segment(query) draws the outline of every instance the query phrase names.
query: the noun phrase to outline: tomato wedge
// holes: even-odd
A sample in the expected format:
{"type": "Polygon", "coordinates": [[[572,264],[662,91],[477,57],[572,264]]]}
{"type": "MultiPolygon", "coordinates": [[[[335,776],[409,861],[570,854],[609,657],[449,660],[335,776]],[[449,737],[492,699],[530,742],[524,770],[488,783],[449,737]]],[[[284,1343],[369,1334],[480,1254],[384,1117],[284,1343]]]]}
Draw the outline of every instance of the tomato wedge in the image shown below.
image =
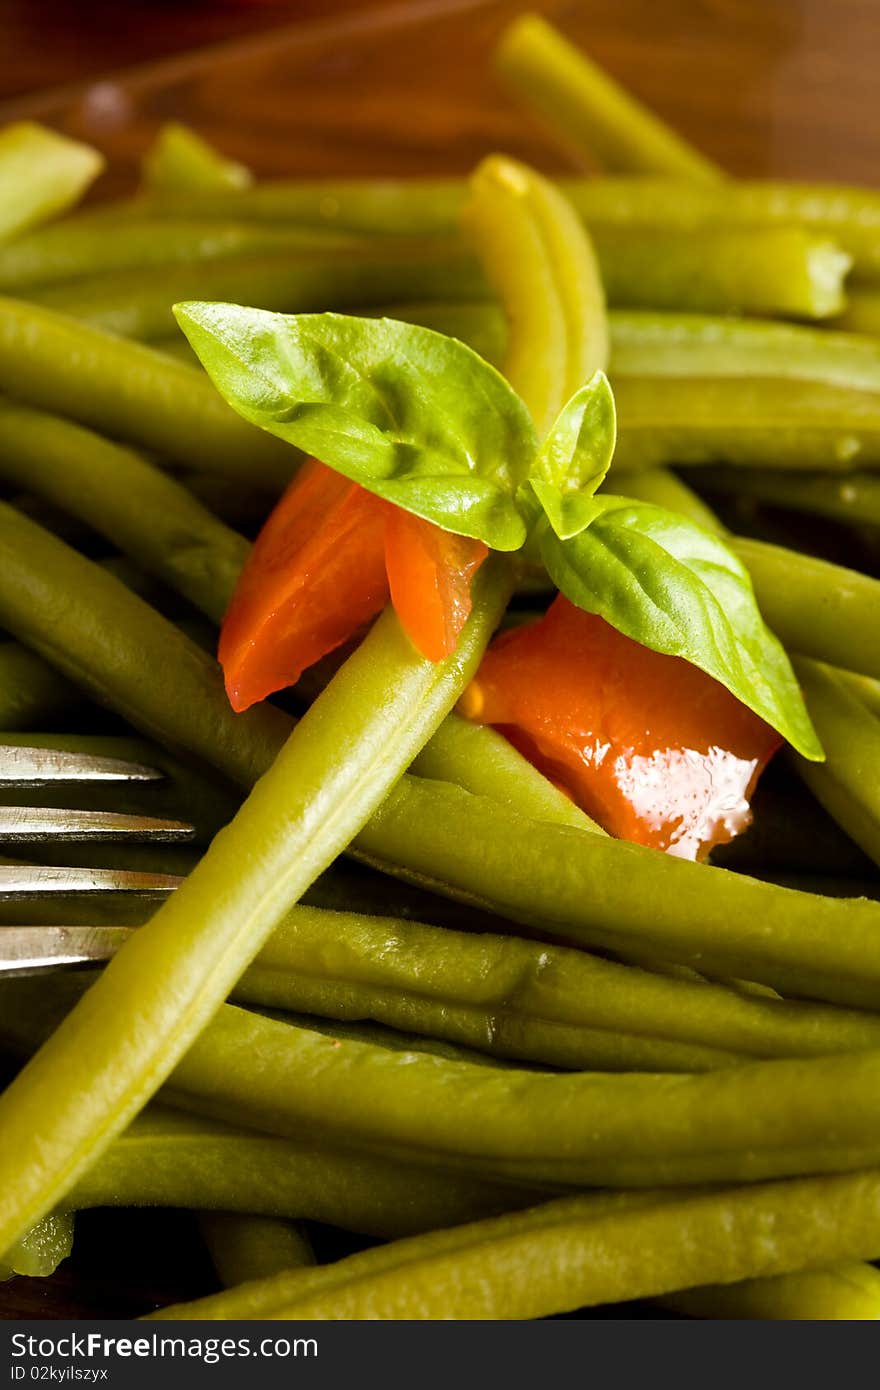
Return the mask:
{"type": "Polygon", "coordinates": [[[296,682],[305,669],[350,638],[385,606],[390,594],[404,628],[417,650],[432,662],[452,655],[471,609],[470,582],[489,551],[483,543],[453,535],[382,500],[314,459],[306,462],[266,522],[247,561],[222,626],[218,653],[230,702],[237,712],[296,682]]]}
{"type": "Polygon", "coordinates": [[[313,459],[303,466],[264,525],[245,566],[223,624],[218,651],[230,703],[237,712],[296,682],[306,668],[341,644],[384,607],[389,594],[384,555],[385,506],[377,497],[313,459]]]}
{"type": "Polygon", "coordinates": [[[403,627],[416,649],[431,662],[438,662],[452,655],[471,610],[471,585],[474,575],[488,554],[488,547],[482,542],[447,532],[438,526],[389,503],[386,515],[385,549],[386,567],[392,602],[403,627]]]}
{"type": "Polygon", "coordinates": [[[504,634],[492,644],[459,707],[467,716],[498,727],[521,751],[613,835],[694,860],[746,828],[750,820],[748,801],[762,769],[782,742],[780,736],[711,677],[681,659],[656,653],[622,635],[599,617],[581,611],[560,595],[541,620],[504,634]]]}

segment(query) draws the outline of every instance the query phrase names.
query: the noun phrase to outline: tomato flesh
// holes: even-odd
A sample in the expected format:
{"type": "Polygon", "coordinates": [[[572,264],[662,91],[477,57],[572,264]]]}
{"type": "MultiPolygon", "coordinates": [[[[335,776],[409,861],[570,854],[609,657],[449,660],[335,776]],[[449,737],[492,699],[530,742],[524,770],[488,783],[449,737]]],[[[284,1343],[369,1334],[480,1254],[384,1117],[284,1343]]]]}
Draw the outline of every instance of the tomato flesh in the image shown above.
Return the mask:
{"type": "Polygon", "coordinates": [[[450,533],[430,522],[389,504],[386,515],[385,548],[386,567],[392,602],[403,627],[416,649],[431,662],[438,662],[452,655],[471,610],[471,586],[474,575],[487,556],[489,549],[482,542],[450,533]]]}
{"type": "Polygon", "coordinates": [[[218,653],[230,702],[237,712],[295,682],[306,668],[341,644],[383,608],[389,595],[384,556],[384,505],[377,497],[312,459],[304,465],[265,524],[248,558],[222,628],[218,653]]]}
{"type": "Polygon", "coordinates": [[[655,653],[619,633],[599,617],[581,611],[560,595],[541,620],[500,636],[490,648],[461,706],[467,715],[499,728],[542,771],[569,791],[575,801],[613,835],[690,859],[703,858],[714,845],[726,842],[749,825],[749,798],[764,766],[783,740],[715,680],[682,659],[655,653]]]}

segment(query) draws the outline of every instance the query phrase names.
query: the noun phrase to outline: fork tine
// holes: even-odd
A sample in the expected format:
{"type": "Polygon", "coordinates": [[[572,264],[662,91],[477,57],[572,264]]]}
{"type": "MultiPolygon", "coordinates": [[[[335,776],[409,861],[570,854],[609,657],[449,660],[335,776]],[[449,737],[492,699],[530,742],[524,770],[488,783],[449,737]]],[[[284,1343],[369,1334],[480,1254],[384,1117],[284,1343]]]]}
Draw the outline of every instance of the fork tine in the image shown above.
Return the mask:
{"type": "Polygon", "coordinates": [[[78,895],[118,892],[162,898],[181,885],[182,879],[178,876],[129,870],[80,868],[28,865],[0,865],[0,901],[8,901],[43,895],[78,895]]]}
{"type": "Polygon", "coordinates": [[[192,825],[179,821],[111,812],[54,808],[0,807],[0,843],[19,843],[33,841],[131,840],[157,842],[191,840],[195,833],[192,825]]]}
{"type": "Polygon", "coordinates": [[[131,933],[130,928],[109,926],[89,926],[73,927],[38,926],[34,927],[0,927],[0,978],[39,974],[47,970],[79,968],[104,962],[111,958],[131,933]]]}
{"type": "Polygon", "coordinates": [[[64,751],[56,749],[13,745],[0,745],[0,785],[31,787],[63,782],[144,782],[164,780],[164,773],[157,769],[138,763],[110,757],[64,751]]]}

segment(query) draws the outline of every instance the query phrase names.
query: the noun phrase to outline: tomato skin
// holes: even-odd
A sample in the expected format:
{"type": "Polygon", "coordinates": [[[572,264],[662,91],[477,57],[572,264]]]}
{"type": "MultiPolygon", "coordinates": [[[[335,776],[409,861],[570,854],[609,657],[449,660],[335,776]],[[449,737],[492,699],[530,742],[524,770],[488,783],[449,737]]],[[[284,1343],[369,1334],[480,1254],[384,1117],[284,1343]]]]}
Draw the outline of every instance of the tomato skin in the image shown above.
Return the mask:
{"type": "Polygon", "coordinates": [[[688,858],[703,858],[714,845],[730,840],[749,824],[748,800],[762,770],[783,740],[716,681],[682,659],[651,652],[618,632],[598,616],[582,612],[560,594],[540,621],[504,634],[494,642],[461,706],[464,713],[502,730],[533,763],[570,791],[575,801],[613,835],[688,858]]]}
{"type": "Polygon", "coordinates": [[[306,668],[344,642],[383,608],[389,595],[384,558],[385,506],[378,498],[313,459],[305,463],[266,522],[247,561],[222,627],[218,652],[231,705],[239,712],[274,692],[295,683],[306,668]]]}
{"type": "Polygon", "coordinates": [[[482,542],[450,533],[430,522],[389,504],[386,511],[385,560],[392,602],[401,624],[415,647],[429,661],[438,662],[452,655],[471,610],[471,584],[474,575],[487,556],[489,549],[482,542]]]}

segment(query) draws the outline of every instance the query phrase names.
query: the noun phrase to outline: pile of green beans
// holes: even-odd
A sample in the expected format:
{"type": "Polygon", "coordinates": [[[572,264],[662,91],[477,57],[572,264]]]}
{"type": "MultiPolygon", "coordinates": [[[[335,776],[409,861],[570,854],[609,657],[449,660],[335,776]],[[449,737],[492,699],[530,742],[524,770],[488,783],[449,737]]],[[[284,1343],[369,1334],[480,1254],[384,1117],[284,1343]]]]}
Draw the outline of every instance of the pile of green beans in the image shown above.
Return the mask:
{"type": "MultiPolygon", "coordinates": [[[[460,180],[255,183],[207,158],[200,189],[159,184],[134,200],[37,226],[96,171],[79,147],[58,142],[48,183],[29,184],[21,224],[0,229],[0,310],[0,486],[36,495],[0,506],[0,739],[149,761],[166,773],[151,809],[191,819],[206,855],[149,848],[70,851],[68,861],[177,868],[187,880],[153,917],[147,902],[3,904],[0,920],[108,921],[133,928],[103,974],[2,985],[0,1045],[27,1063],[0,1098],[0,1245],[6,1270],[49,1273],[70,1248],[74,1211],[97,1205],[175,1205],[198,1211],[224,1293],[156,1316],[218,1318],[537,1317],[639,1296],[698,1317],[878,1317],[880,1274],[858,1261],[880,1256],[880,1123],[874,1103],[880,1071],[880,656],[877,577],[751,536],[727,538],[750,574],[764,616],[788,649],[828,761],[790,761],[774,815],[785,817],[799,777],[814,818],[795,812],[787,843],[817,832],[800,854],[745,838],[727,854],[765,878],[683,861],[610,838],[499,736],[451,712],[494,629],[542,603],[517,572],[498,556],[482,568],[460,652],[437,668],[417,658],[389,612],[346,660],[331,659],[295,692],[301,720],[268,703],[234,716],[201,629],[223,619],[258,523],[297,469],[298,454],[231,414],[174,332],[173,301],[216,297],[284,311],[354,310],[408,319],[467,340],[509,377],[544,436],[567,397],[599,368],[610,371],[619,413],[619,442],[608,487],[674,509],[727,536],[709,503],[664,467],[680,464],[698,489],[852,524],[880,521],[880,364],[874,282],[880,279],[880,200],[861,190],[732,181],[538,20],[527,16],[510,28],[497,55],[498,72],[582,154],[595,155],[612,176],[549,182],[500,156],[485,161],[467,188],[460,180]],[[319,1268],[300,1221],[314,1220],[392,1242],[319,1268]],[[101,706],[142,736],[101,733],[101,706]],[[76,552],[105,544],[122,556],[99,565],[76,552]]],[[[98,794],[70,788],[57,804],[99,804],[98,794]]],[[[116,805],[140,810],[143,792],[124,790],[116,805]]]]}

